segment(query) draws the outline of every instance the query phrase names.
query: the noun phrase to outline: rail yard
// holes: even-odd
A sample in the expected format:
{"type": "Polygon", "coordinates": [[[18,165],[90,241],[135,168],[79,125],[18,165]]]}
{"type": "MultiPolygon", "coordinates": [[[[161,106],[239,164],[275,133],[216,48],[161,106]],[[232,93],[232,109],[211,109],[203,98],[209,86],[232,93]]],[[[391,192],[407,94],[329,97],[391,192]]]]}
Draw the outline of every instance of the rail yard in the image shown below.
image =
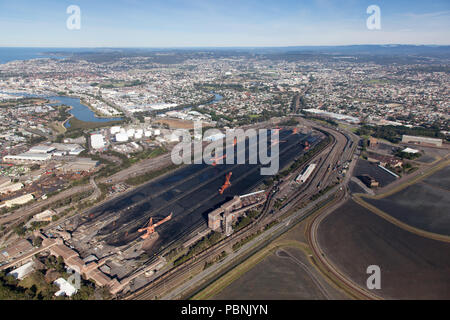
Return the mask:
{"type": "MultiPolygon", "coordinates": [[[[233,219],[227,220],[229,233],[233,232],[234,225],[252,208],[261,208],[261,213],[257,220],[260,224],[267,218],[273,216],[273,201],[276,197],[279,182],[274,184],[266,182],[272,177],[260,176],[261,164],[219,164],[217,160],[211,165],[204,164],[184,166],[175,171],[117,197],[83,213],[71,217],[45,228],[40,235],[44,240],[59,235],[63,236],[66,249],[60,250],[76,250],[80,259],[89,261],[93,257],[98,263],[98,268],[107,263],[109,272],[96,283],[109,286],[113,294],[131,292],[146,284],[151,283],[163,273],[171,270],[170,254],[187,247],[187,243],[194,244],[212,232],[220,234],[220,230],[212,231],[208,226],[208,214],[237,198],[240,206],[232,213],[233,219]]],[[[282,169],[301,159],[316,147],[323,148],[325,141],[329,141],[328,134],[324,131],[312,130],[308,125],[300,128],[275,129],[279,132],[279,141],[269,141],[269,146],[279,145],[279,164],[282,169]]],[[[236,238],[242,232],[248,229],[248,226],[238,230],[230,237],[223,238],[219,242],[236,238]]],[[[250,147],[250,140],[245,140],[246,150],[250,147]]],[[[77,264],[82,268],[87,268],[81,261],[77,264]]],[[[235,156],[237,160],[239,151],[235,143],[236,149],[235,156]]],[[[244,149],[246,161],[250,157],[244,149]]]]}
{"type": "MultiPolygon", "coordinates": [[[[161,314],[170,319],[286,318],[279,313],[300,314],[310,302],[315,313],[337,308],[316,308],[326,300],[450,300],[450,57],[449,32],[450,0],[434,1],[432,6],[409,0],[407,7],[387,1],[375,4],[346,1],[261,1],[179,1],[116,1],[112,4],[85,1],[70,4],[54,0],[37,2],[26,0],[29,4],[2,6],[6,33],[0,51],[0,300],[58,301],[63,316],[72,310],[59,302],[103,300],[107,306],[142,305],[144,314],[161,314]]],[[[48,314],[50,309],[42,312],[29,308],[35,314],[48,314]]]]}
{"type": "MultiPolygon", "coordinates": [[[[259,139],[244,139],[244,151],[234,139],[233,147],[234,164],[227,164],[227,153],[211,157],[211,163],[184,165],[144,184],[118,194],[88,209],[45,227],[35,234],[43,240],[41,247],[12,262],[3,265],[2,270],[21,264],[37,253],[48,251],[63,258],[67,266],[79,269],[98,286],[108,288],[110,294],[119,299],[183,299],[200,294],[219,279],[300,223],[309,221],[306,231],[317,269],[329,274],[345,288],[349,296],[364,299],[381,299],[381,297],[362,288],[324,255],[325,249],[319,242],[319,228],[329,215],[349,200],[354,189],[373,195],[373,191],[364,184],[361,175],[373,179],[367,173],[381,180],[388,176],[388,184],[383,183],[381,191],[399,184],[384,166],[380,169],[361,159],[360,137],[345,129],[291,115],[297,122],[296,126],[276,126],[272,130],[280,134],[277,140],[266,142],[270,150],[277,145],[280,170],[277,175],[267,176],[260,175],[261,163],[249,164],[249,150],[259,139]],[[245,164],[235,164],[243,151],[245,164]]],[[[91,184],[95,191],[88,199],[95,199],[102,194],[92,177],[91,184]]],[[[411,177],[420,176],[421,171],[412,173],[411,177]]]]}
{"type": "Polygon", "coordinates": [[[319,204],[330,201],[334,198],[334,192],[341,194],[348,180],[340,177],[336,170],[327,170],[331,167],[354,166],[353,155],[356,149],[358,139],[349,133],[345,133],[305,121],[306,125],[312,125],[329,137],[328,143],[315,153],[313,157],[291,172],[270,189],[267,199],[257,220],[253,223],[229,236],[210,248],[201,252],[185,263],[169,270],[162,274],[149,284],[127,297],[133,299],[176,298],[188,297],[210,283],[224,272],[221,268],[228,269],[236,265],[276,236],[286,231],[297,222],[305,219],[314,212],[319,204]],[[230,250],[233,246],[254,235],[256,232],[260,235],[243,246],[239,251],[232,253],[225,259],[212,267],[203,270],[204,264],[224,251],[230,250]],[[295,179],[308,163],[313,163],[317,163],[317,168],[304,183],[299,187],[295,179]],[[320,197],[313,200],[312,196],[323,190],[317,186],[322,180],[321,187],[332,186],[328,191],[323,193],[320,197]],[[274,205],[280,198],[284,199],[282,207],[275,211],[274,205]],[[278,223],[272,228],[273,223],[278,223]]]}

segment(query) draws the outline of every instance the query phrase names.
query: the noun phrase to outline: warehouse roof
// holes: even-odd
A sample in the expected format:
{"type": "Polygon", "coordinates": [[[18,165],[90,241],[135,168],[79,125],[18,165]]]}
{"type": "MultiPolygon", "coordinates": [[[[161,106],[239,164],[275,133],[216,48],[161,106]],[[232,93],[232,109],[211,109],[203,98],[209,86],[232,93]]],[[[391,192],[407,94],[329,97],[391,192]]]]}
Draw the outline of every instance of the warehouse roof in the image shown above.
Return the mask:
{"type": "Polygon", "coordinates": [[[34,271],[34,261],[31,261],[15,269],[8,274],[11,275],[15,278],[19,280],[21,280],[34,271]]]}
{"type": "Polygon", "coordinates": [[[56,148],[52,146],[42,145],[38,145],[33,147],[27,152],[32,153],[49,153],[55,150],[56,148]]]}
{"type": "Polygon", "coordinates": [[[64,260],[68,259],[72,257],[78,256],[78,253],[71,249],[65,245],[61,244],[63,245],[57,245],[52,247],[50,250],[53,254],[57,256],[61,256],[64,260]]]}
{"type": "Polygon", "coordinates": [[[45,153],[30,153],[26,152],[18,155],[8,155],[3,157],[3,159],[8,160],[16,160],[35,161],[43,161],[51,159],[51,154],[45,153]]]}

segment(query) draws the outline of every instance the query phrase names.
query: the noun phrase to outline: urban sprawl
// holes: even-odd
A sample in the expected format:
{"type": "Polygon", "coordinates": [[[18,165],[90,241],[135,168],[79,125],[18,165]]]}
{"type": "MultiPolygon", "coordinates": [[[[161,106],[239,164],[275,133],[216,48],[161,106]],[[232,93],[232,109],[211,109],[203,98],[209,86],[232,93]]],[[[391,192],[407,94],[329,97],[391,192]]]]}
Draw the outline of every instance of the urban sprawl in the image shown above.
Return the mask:
{"type": "MultiPolygon", "coordinates": [[[[214,264],[218,266],[255,234],[276,227],[288,209],[295,207],[306,208],[333,188],[346,187],[349,178],[371,195],[383,186],[376,169],[394,180],[404,179],[433,161],[448,157],[450,101],[450,77],[448,59],[434,56],[419,59],[414,56],[396,60],[391,56],[376,56],[355,54],[247,53],[242,51],[174,50],[109,54],[101,52],[8,62],[0,65],[0,279],[10,279],[9,293],[19,298],[59,299],[104,299],[151,292],[147,298],[160,298],[169,292],[157,285],[160,277],[175,277],[170,270],[180,270],[177,276],[189,279],[183,266],[197,265],[193,256],[206,257],[205,248],[214,248],[224,241],[234,241],[203,260],[198,272],[206,272],[214,264]],[[208,170],[217,170],[219,187],[210,196],[222,197],[209,208],[204,222],[185,226],[189,233],[171,237],[172,225],[185,221],[168,203],[179,197],[175,178],[166,203],[145,206],[145,198],[159,197],[163,182],[147,193],[140,187],[185,168],[171,163],[171,151],[180,140],[176,129],[194,130],[194,121],[200,121],[204,128],[215,128],[224,134],[226,129],[263,128],[281,131],[279,144],[288,164],[276,175],[247,188],[245,194],[230,194],[239,183],[237,169],[221,170],[223,157],[196,174],[186,173],[186,181],[205,175],[209,180],[208,170]],[[349,173],[357,161],[368,163],[371,169],[351,178],[349,173]],[[322,153],[335,140],[336,148],[346,136],[339,152],[330,148],[327,156],[322,153]],[[292,142],[291,149],[300,148],[298,154],[288,156],[289,150],[282,147],[292,142]],[[73,271],[81,277],[79,286],[70,282],[73,271]],[[111,201],[117,201],[117,212],[108,212],[111,201]],[[26,279],[37,284],[33,288],[20,285],[26,279]],[[134,194],[129,204],[119,202],[134,194]],[[146,215],[134,216],[138,207],[146,215]],[[315,180],[320,173],[323,180],[315,180]]],[[[193,136],[206,146],[222,136],[193,136]]],[[[194,211],[203,209],[200,202],[194,211]]],[[[202,187],[200,182],[190,188],[202,187]]]]}

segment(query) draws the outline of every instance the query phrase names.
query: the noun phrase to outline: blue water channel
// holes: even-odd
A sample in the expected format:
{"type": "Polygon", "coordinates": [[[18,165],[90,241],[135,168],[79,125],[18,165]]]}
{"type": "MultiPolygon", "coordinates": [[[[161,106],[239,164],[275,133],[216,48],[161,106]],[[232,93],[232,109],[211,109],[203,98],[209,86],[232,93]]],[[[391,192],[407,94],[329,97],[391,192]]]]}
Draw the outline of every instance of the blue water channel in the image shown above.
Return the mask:
{"type": "MultiPolygon", "coordinates": [[[[100,122],[119,121],[123,118],[103,118],[97,117],[93,111],[86,106],[81,103],[79,98],[75,98],[64,96],[55,96],[51,97],[46,97],[49,99],[58,101],[57,103],[51,104],[52,106],[65,104],[72,107],[69,113],[78,119],[82,121],[89,122],[100,122]]],[[[66,128],[70,128],[70,120],[67,120],[64,125],[66,128]]]]}

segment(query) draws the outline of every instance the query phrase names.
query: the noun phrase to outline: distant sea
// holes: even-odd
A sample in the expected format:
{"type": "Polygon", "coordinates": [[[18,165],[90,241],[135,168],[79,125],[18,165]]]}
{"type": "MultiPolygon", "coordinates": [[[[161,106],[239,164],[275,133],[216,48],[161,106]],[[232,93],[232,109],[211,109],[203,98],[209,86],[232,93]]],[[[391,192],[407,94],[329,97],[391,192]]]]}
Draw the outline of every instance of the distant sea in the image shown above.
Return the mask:
{"type": "Polygon", "coordinates": [[[86,49],[78,48],[41,48],[19,47],[0,47],[0,65],[11,61],[20,60],[26,60],[40,58],[63,58],[72,53],[77,52],[86,51],[86,49]],[[58,55],[59,52],[62,55],[58,55]]]}
{"type": "MultiPolygon", "coordinates": [[[[243,47],[215,48],[211,47],[195,48],[201,50],[207,49],[212,50],[234,50],[237,52],[249,52],[267,54],[292,52],[297,53],[301,52],[314,53],[321,53],[354,54],[387,55],[403,55],[407,54],[412,55],[443,56],[447,58],[450,56],[450,46],[414,45],[351,45],[347,46],[303,46],[281,47],[263,47],[259,48],[243,47]]],[[[133,54],[145,52],[153,52],[171,50],[180,50],[180,48],[118,48],[55,48],[43,47],[39,48],[31,47],[0,47],[0,64],[16,60],[26,60],[38,58],[62,58],[70,56],[77,53],[101,53],[120,52],[124,53],[128,52],[133,54]]]]}
{"type": "Polygon", "coordinates": [[[26,60],[38,58],[47,58],[56,57],[53,55],[45,54],[45,52],[56,50],[53,48],[10,48],[0,47],[0,65],[11,61],[20,60],[26,60]]]}

